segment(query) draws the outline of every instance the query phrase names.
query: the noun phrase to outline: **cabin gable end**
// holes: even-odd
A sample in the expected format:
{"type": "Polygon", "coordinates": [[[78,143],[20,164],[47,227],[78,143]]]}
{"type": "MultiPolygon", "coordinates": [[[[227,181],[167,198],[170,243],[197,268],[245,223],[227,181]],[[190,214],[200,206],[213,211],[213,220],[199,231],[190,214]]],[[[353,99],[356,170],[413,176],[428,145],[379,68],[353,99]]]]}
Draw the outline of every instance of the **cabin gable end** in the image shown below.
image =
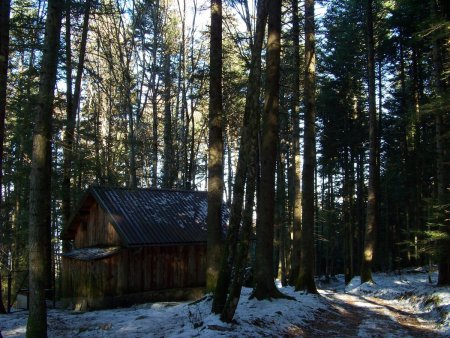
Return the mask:
{"type": "Polygon", "coordinates": [[[112,217],[95,201],[93,201],[88,208],[89,210],[87,215],[83,217],[78,217],[76,221],[77,225],[73,225],[75,230],[74,241],[74,247],[78,248],[98,246],[116,246],[122,244],[121,238],[115,229],[112,222],[112,217]]]}

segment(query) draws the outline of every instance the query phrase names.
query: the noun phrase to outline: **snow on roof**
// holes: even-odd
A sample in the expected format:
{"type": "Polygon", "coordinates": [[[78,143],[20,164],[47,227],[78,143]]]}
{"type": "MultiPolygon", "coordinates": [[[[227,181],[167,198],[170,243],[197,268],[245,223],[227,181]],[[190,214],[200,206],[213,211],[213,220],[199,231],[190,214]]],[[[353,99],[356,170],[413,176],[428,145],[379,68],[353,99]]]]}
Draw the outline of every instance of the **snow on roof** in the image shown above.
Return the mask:
{"type": "Polygon", "coordinates": [[[92,247],[77,249],[75,249],[67,253],[63,253],[63,256],[70,258],[89,261],[99,259],[105,258],[114,255],[120,251],[120,247],[116,246],[111,247],[92,247]]]}
{"type": "MultiPolygon", "coordinates": [[[[121,188],[91,187],[84,199],[82,205],[77,212],[81,212],[83,205],[91,203],[93,199],[108,213],[112,220],[113,225],[126,246],[133,246],[189,243],[202,243],[206,241],[207,192],[157,189],[135,189],[121,188]]],[[[78,223],[72,221],[62,235],[63,239],[73,239],[78,223]]],[[[223,227],[226,227],[227,213],[224,208],[223,213],[223,227]]]]}

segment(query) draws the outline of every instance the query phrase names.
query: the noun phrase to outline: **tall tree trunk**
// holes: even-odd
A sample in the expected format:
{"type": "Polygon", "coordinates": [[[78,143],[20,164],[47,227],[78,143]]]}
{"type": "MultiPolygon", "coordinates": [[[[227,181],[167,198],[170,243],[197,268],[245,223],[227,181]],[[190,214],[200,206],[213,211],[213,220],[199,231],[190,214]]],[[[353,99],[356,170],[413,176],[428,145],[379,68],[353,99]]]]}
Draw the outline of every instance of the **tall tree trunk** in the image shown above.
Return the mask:
{"type": "MultiPolygon", "coordinates": [[[[183,86],[184,88],[184,69],[185,31],[185,9],[179,8],[181,24],[181,40],[178,53],[178,58],[177,62],[178,66],[177,73],[178,81],[177,81],[176,104],[176,108],[175,119],[174,124],[176,132],[176,169],[177,187],[184,187],[184,179],[182,170],[183,166],[183,154],[185,145],[183,144],[184,136],[184,112],[182,106],[182,99],[181,101],[183,86]]],[[[178,5],[180,8],[180,0],[177,0],[178,5]]]]}
{"type": "Polygon", "coordinates": [[[229,134],[225,133],[225,145],[227,156],[227,183],[226,187],[224,187],[226,194],[226,204],[228,208],[231,206],[232,197],[233,181],[233,167],[232,152],[233,154],[231,140],[230,141],[231,136],[229,134]]]}
{"type": "Polygon", "coordinates": [[[274,277],[277,277],[283,281],[282,271],[283,267],[282,257],[284,257],[282,242],[282,237],[283,231],[287,217],[286,212],[286,199],[285,168],[285,154],[281,154],[280,144],[278,144],[276,186],[275,222],[274,261],[273,265],[274,277]]]}
{"type": "Polygon", "coordinates": [[[151,68],[152,70],[151,80],[152,94],[152,112],[153,116],[152,131],[152,183],[153,188],[157,188],[158,170],[158,100],[159,94],[157,79],[157,57],[158,41],[160,32],[159,17],[160,6],[159,1],[156,1],[154,5],[153,14],[153,34],[152,57],[152,64],[151,68]]]}
{"type": "Polygon", "coordinates": [[[275,200],[275,174],[278,131],[279,95],[281,36],[281,0],[274,0],[269,2],[268,11],[269,15],[268,26],[267,59],[266,88],[264,107],[262,122],[261,151],[260,159],[261,163],[260,189],[257,199],[257,220],[256,229],[257,233],[255,271],[255,287],[252,295],[259,300],[282,296],[274,284],[273,271],[274,210],[275,200]]]}
{"type": "MultiPolygon", "coordinates": [[[[131,96],[131,80],[130,75],[128,72],[125,76],[125,97],[125,110],[127,111],[128,119],[128,161],[129,159],[128,168],[129,179],[128,186],[130,188],[137,188],[137,179],[136,156],[135,128],[135,121],[131,96]]],[[[126,70],[129,71],[129,69],[126,70]]]]}
{"type": "MultiPolygon", "coordinates": [[[[352,149],[347,146],[345,150],[344,163],[343,203],[344,231],[344,269],[345,283],[348,284],[354,276],[354,269],[353,252],[354,254],[353,240],[355,231],[354,228],[353,205],[354,187],[354,158],[352,155],[352,149]]],[[[346,129],[350,132],[353,129],[346,129]]]]}
{"type": "MultiPolygon", "coordinates": [[[[436,146],[436,199],[439,207],[450,203],[449,178],[448,171],[444,168],[449,164],[448,154],[448,142],[444,136],[444,118],[448,113],[443,106],[443,102],[438,102],[436,107],[435,120],[436,146]]],[[[445,63],[450,57],[450,47],[447,41],[439,37],[440,30],[434,31],[433,38],[433,43],[434,89],[436,94],[441,95],[448,92],[449,82],[450,78],[444,67],[445,63]]],[[[439,272],[438,281],[438,285],[450,285],[450,257],[449,240],[439,240],[439,257],[438,268],[439,272]]],[[[431,4],[432,8],[432,17],[433,21],[450,20],[450,14],[449,5],[444,1],[438,1],[434,0],[431,4]]],[[[449,237],[450,233],[450,223],[447,217],[442,217],[443,219],[440,231],[449,237]]],[[[448,206],[446,209],[448,213],[448,206]]]]}
{"type": "Polygon", "coordinates": [[[187,179],[188,165],[188,146],[189,126],[187,101],[186,70],[186,21],[186,0],[183,0],[182,21],[181,26],[182,34],[180,50],[180,75],[181,81],[179,90],[181,90],[180,125],[181,132],[180,139],[180,146],[179,151],[181,154],[181,162],[178,169],[180,171],[179,175],[179,179],[181,179],[181,186],[185,189],[190,189],[190,183],[187,179]]]}
{"type": "MultiPolygon", "coordinates": [[[[244,214],[243,226],[244,230],[252,219],[245,216],[251,205],[252,215],[253,209],[252,197],[256,189],[257,163],[257,147],[259,111],[260,109],[259,103],[261,84],[261,54],[265,31],[265,26],[267,18],[267,6],[268,0],[258,0],[257,17],[254,42],[252,46],[252,56],[248,84],[239,152],[234,184],[233,189],[233,196],[228,233],[223,255],[212,307],[212,311],[217,314],[227,310],[227,314],[222,313],[223,321],[232,318],[240,296],[240,289],[241,285],[235,284],[234,291],[230,291],[230,296],[228,300],[229,305],[224,309],[227,297],[231,275],[231,264],[233,264],[231,257],[235,256],[234,251],[236,247],[239,230],[241,223],[244,198],[244,189],[246,198],[246,206],[244,214]]],[[[243,232],[243,238],[245,230],[243,232]]]]}
{"type": "Polygon", "coordinates": [[[292,27],[292,40],[294,53],[293,60],[294,77],[293,81],[291,109],[292,119],[292,155],[293,159],[292,163],[293,187],[293,238],[291,260],[291,267],[289,279],[289,284],[294,285],[298,277],[301,249],[301,194],[300,187],[301,173],[300,150],[300,109],[299,105],[300,75],[300,52],[299,48],[300,40],[300,26],[298,0],[292,0],[293,12],[292,27]]]}
{"type": "MultiPolygon", "coordinates": [[[[414,149],[414,164],[412,169],[412,173],[414,178],[413,193],[412,199],[413,203],[412,214],[413,218],[414,240],[414,250],[415,264],[422,264],[419,256],[418,247],[418,232],[425,230],[422,228],[421,211],[421,196],[422,178],[420,174],[421,162],[420,154],[421,146],[421,131],[420,127],[421,123],[420,90],[419,68],[420,58],[420,52],[416,46],[413,50],[413,103],[414,107],[413,112],[414,116],[413,117],[414,125],[412,125],[414,149]]],[[[380,159],[380,141],[382,133],[381,126],[381,122],[379,122],[378,135],[378,156],[380,159]]],[[[380,108],[379,121],[382,121],[381,106],[380,108]]],[[[381,98],[381,89],[379,95],[381,98]]],[[[377,163],[381,163],[379,159],[377,163]]]]}
{"type": "MultiPolygon", "coordinates": [[[[3,217],[4,213],[3,196],[2,194],[3,190],[3,154],[4,144],[5,126],[6,108],[7,78],[9,54],[9,27],[10,5],[10,0],[3,0],[0,5],[0,27],[2,27],[0,35],[0,233],[4,233],[4,226],[3,217]]],[[[2,299],[2,288],[0,284],[0,313],[6,313],[2,299]]],[[[0,241],[0,248],[3,244],[0,241]]],[[[1,279],[1,273],[0,275],[0,281],[1,279]]]]}
{"type": "Polygon", "coordinates": [[[102,138],[102,133],[101,129],[102,125],[101,116],[101,107],[102,103],[100,91],[97,87],[98,92],[97,97],[92,99],[93,101],[94,137],[95,161],[95,170],[96,180],[97,184],[104,185],[104,176],[101,155],[101,148],[103,147],[102,138]]]}
{"type": "MultiPolygon", "coordinates": [[[[356,165],[357,193],[356,192],[357,200],[356,204],[357,216],[357,228],[355,231],[357,238],[354,254],[355,260],[355,266],[361,267],[363,247],[364,247],[364,234],[365,214],[364,210],[365,198],[365,186],[364,181],[365,177],[364,172],[364,158],[365,158],[363,146],[364,145],[360,144],[357,153],[356,165]]],[[[362,115],[359,111],[357,125],[360,126],[362,125],[362,115]]]]}
{"type": "Polygon", "coordinates": [[[302,236],[301,240],[302,246],[299,276],[296,285],[296,290],[305,290],[310,293],[318,293],[314,281],[315,253],[314,244],[314,229],[315,219],[314,215],[315,189],[314,177],[316,164],[315,137],[315,73],[316,69],[315,36],[314,0],[305,0],[305,86],[305,94],[304,98],[305,106],[304,154],[302,185],[303,189],[302,210],[302,236]]]}
{"type": "MultiPolygon", "coordinates": [[[[239,301],[244,280],[245,269],[250,246],[250,238],[252,231],[254,207],[254,201],[256,186],[257,157],[256,152],[256,137],[255,137],[250,155],[254,160],[250,159],[250,163],[247,174],[247,182],[245,194],[245,207],[242,218],[242,228],[240,232],[240,239],[234,263],[234,275],[232,279],[227,299],[221,315],[221,320],[228,323],[232,322],[239,301]]],[[[257,128],[253,128],[253,136],[256,136],[257,128]]]]}
{"type": "MultiPolygon", "coordinates": [[[[70,182],[71,178],[71,158],[73,142],[73,134],[75,123],[75,115],[73,112],[73,84],[72,73],[73,67],[72,63],[71,22],[71,3],[70,1],[66,3],[65,18],[65,24],[66,66],[66,126],[64,136],[63,157],[64,155],[63,166],[63,174],[61,194],[61,208],[63,220],[63,224],[66,225],[70,217],[71,209],[71,186],[70,182]]],[[[67,241],[63,241],[63,251],[66,252],[69,248],[69,244],[67,241]]]]}
{"type": "MultiPolygon", "coordinates": [[[[71,5],[69,1],[66,5],[65,28],[66,58],[66,113],[67,123],[64,137],[63,156],[64,154],[63,169],[63,174],[61,194],[61,208],[64,227],[66,225],[70,217],[71,208],[70,191],[70,180],[71,176],[70,174],[71,166],[70,166],[68,153],[72,150],[68,151],[69,144],[68,146],[70,136],[68,135],[70,119],[73,111],[72,72],[72,56],[71,33],[71,5]]],[[[62,242],[62,248],[63,252],[69,251],[70,243],[64,239],[62,242]]]]}
{"type": "MultiPolygon", "coordinates": [[[[419,207],[418,194],[420,182],[417,171],[418,167],[418,152],[419,138],[418,134],[419,130],[419,115],[420,111],[419,100],[419,91],[417,67],[418,57],[417,50],[417,46],[413,46],[411,56],[412,66],[412,74],[411,99],[410,110],[406,106],[406,92],[403,92],[406,88],[404,76],[404,70],[400,72],[402,76],[401,83],[402,93],[405,97],[401,100],[403,105],[405,105],[403,113],[406,115],[407,124],[405,130],[405,138],[404,143],[407,196],[407,220],[406,218],[408,250],[407,253],[408,263],[413,265],[417,264],[418,254],[417,241],[417,232],[419,229],[419,224],[418,211],[419,207]],[[411,251],[414,246],[415,250],[411,251]]],[[[402,66],[404,68],[404,61],[402,66]]],[[[402,50],[401,54],[404,54],[402,50]]]]}
{"type": "Polygon", "coordinates": [[[50,257],[51,243],[51,138],[54,91],[56,81],[57,61],[63,6],[64,1],[58,0],[49,0],[48,5],[43,52],[40,73],[38,101],[36,112],[35,128],[33,134],[33,140],[32,163],[30,176],[29,217],[29,313],[27,325],[27,337],[47,337],[47,318],[45,299],[45,291],[51,271],[50,257]]]}
{"type": "MultiPolygon", "coordinates": [[[[435,124],[436,135],[437,169],[437,178],[438,182],[437,193],[437,201],[438,205],[443,205],[445,202],[445,194],[446,196],[445,188],[443,183],[445,178],[443,159],[444,148],[443,143],[443,117],[439,114],[437,114],[435,124]]],[[[438,285],[450,285],[450,251],[448,243],[448,240],[440,240],[439,251],[438,273],[439,271],[438,280],[438,285]]],[[[449,231],[449,220],[444,220],[440,230],[448,235],[449,231]]]]}
{"type": "Polygon", "coordinates": [[[164,153],[163,176],[163,182],[162,186],[165,188],[172,188],[175,180],[174,173],[174,148],[172,132],[172,122],[171,99],[171,84],[172,80],[171,76],[170,59],[170,49],[166,46],[164,58],[164,153]]]}
{"type": "Polygon", "coordinates": [[[364,247],[360,275],[361,273],[361,284],[372,280],[372,273],[371,271],[376,239],[376,233],[378,224],[377,215],[377,199],[378,195],[377,180],[377,126],[375,84],[374,44],[373,31],[373,0],[367,0],[366,13],[366,28],[368,67],[368,90],[369,112],[369,175],[368,192],[367,215],[364,242],[364,247]]]}
{"type": "Polygon", "coordinates": [[[151,184],[153,188],[157,188],[158,176],[158,121],[158,96],[159,94],[157,90],[155,84],[154,92],[152,96],[152,113],[153,117],[152,122],[152,159],[151,184]]]}
{"type": "MultiPolygon", "coordinates": [[[[408,115],[407,96],[405,62],[405,41],[403,29],[400,29],[399,44],[400,70],[400,111],[406,118],[408,115]]],[[[407,192],[411,191],[411,187],[415,184],[414,179],[411,174],[412,160],[408,145],[408,128],[405,126],[405,132],[402,136],[402,150],[405,161],[406,172],[407,192]]],[[[402,256],[405,264],[410,264],[411,253],[409,243],[411,242],[410,219],[410,215],[409,211],[411,202],[409,197],[407,201],[408,212],[406,222],[406,230],[404,235],[405,239],[404,239],[408,244],[406,249],[402,256]]]]}
{"type": "MultiPolygon", "coordinates": [[[[383,132],[383,76],[382,55],[380,54],[377,61],[378,65],[377,83],[378,87],[378,115],[377,126],[378,130],[377,145],[377,185],[379,193],[378,204],[377,211],[378,209],[378,219],[380,219],[380,225],[381,223],[381,200],[387,200],[388,198],[382,196],[383,192],[381,185],[380,173],[381,163],[381,136],[383,132]]],[[[383,227],[386,234],[384,237],[382,245],[383,245],[383,249],[380,250],[386,250],[387,254],[382,257],[383,261],[382,262],[386,269],[389,269],[389,257],[392,252],[390,250],[390,235],[389,226],[388,222],[384,222],[383,227]]]]}
{"type": "Polygon", "coordinates": [[[222,0],[211,0],[211,31],[210,54],[210,88],[209,92],[210,98],[209,121],[209,145],[208,168],[208,190],[207,231],[207,291],[213,291],[216,286],[220,268],[222,248],[223,247],[222,234],[222,217],[223,175],[223,134],[222,87],[222,0]]]}
{"type": "MultiPolygon", "coordinates": [[[[87,0],[85,4],[85,8],[80,46],[79,58],[77,66],[77,71],[75,81],[75,88],[72,96],[72,55],[71,48],[70,1],[67,1],[66,10],[66,63],[67,85],[67,99],[66,122],[66,127],[64,135],[64,141],[63,152],[64,156],[63,169],[62,192],[62,208],[63,222],[65,225],[68,221],[71,213],[71,174],[73,158],[73,150],[76,116],[79,104],[81,92],[81,83],[84,66],[86,48],[89,23],[91,0],[87,0]]],[[[66,248],[67,244],[62,247],[66,248]]]]}

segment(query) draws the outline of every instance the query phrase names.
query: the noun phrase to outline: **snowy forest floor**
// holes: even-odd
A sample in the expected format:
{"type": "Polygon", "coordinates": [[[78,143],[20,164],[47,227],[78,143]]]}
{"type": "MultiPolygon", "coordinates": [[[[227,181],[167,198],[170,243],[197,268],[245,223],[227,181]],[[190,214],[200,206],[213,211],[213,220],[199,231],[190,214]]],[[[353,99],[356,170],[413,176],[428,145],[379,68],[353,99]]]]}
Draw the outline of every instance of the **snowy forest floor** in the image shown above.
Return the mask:
{"type": "MultiPolygon", "coordinates": [[[[321,280],[317,281],[320,295],[312,295],[295,292],[291,287],[279,288],[282,292],[295,298],[295,300],[278,299],[271,301],[248,300],[252,289],[244,288],[233,324],[223,324],[217,316],[210,313],[212,299],[208,296],[196,303],[172,303],[168,302],[144,304],[125,308],[81,313],[67,310],[50,309],[48,315],[49,337],[230,337],[429,337],[450,336],[450,287],[435,287],[437,272],[431,273],[432,285],[428,281],[428,273],[423,269],[408,269],[396,274],[374,273],[375,284],[361,284],[357,276],[345,287],[342,276],[333,277],[326,283],[321,280]]],[[[17,311],[7,315],[0,315],[0,331],[3,337],[24,337],[27,317],[27,311],[17,311]]]]}

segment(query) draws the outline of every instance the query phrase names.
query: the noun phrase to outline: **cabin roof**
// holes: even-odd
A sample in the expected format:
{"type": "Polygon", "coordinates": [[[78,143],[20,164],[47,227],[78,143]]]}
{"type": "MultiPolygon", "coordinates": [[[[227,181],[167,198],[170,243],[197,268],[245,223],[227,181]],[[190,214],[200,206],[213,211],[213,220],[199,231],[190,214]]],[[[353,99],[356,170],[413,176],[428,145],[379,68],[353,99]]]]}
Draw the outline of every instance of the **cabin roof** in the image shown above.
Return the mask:
{"type": "MultiPolygon", "coordinates": [[[[162,245],[188,243],[197,243],[206,242],[207,192],[173,190],[153,189],[139,189],[96,187],[91,187],[85,195],[79,207],[61,236],[64,239],[74,239],[81,215],[89,213],[90,207],[95,200],[105,212],[110,216],[112,224],[126,246],[162,245]]],[[[224,228],[227,214],[223,212],[224,228]]]]}

